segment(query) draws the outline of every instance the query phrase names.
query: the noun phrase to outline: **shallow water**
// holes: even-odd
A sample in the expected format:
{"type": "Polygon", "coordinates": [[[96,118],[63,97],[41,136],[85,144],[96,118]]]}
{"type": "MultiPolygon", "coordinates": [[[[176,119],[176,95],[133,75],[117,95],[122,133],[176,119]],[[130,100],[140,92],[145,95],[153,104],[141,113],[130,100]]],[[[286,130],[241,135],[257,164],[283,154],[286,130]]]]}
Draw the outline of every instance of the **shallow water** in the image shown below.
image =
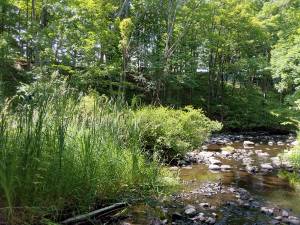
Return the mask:
{"type": "MultiPolygon", "coordinates": [[[[217,213],[217,220],[216,224],[269,224],[271,218],[264,215],[257,209],[241,209],[241,207],[231,206],[226,205],[226,202],[233,200],[236,194],[228,193],[224,193],[220,192],[212,196],[199,195],[197,188],[208,183],[217,183],[223,186],[231,186],[246,189],[254,199],[270,207],[276,207],[289,210],[295,216],[300,216],[300,192],[295,190],[288,182],[288,181],[278,177],[276,172],[265,174],[251,174],[245,171],[240,162],[233,160],[226,160],[222,159],[222,163],[227,164],[232,166],[232,170],[227,172],[215,172],[209,171],[207,166],[203,164],[198,164],[192,165],[192,168],[180,168],[179,175],[184,187],[176,193],[179,197],[171,197],[167,200],[154,202],[150,204],[143,203],[133,206],[129,209],[127,222],[131,224],[154,224],[153,218],[168,219],[168,224],[171,224],[172,220],[171,216],[173,212],[182,212],[184,207],[189,204],[196,205],[203,202],[208,203],[213,206],[213,211],[217,213]]],[[[262,150],[269,153],[270,157],[276,156],[287,148],[287,146],[277,146],[279,145],[270,146],[266,144],[259,144],[250,150],[262,150]]],[[[208,151],[219,151],[222,146],[213,144],[208,146],[208,151]]],[[[242,142],[236,142],[231,146],[237,149],[243,148],[242,142]]],[[[266,160],[263,158],[255,157],[255,165],[266,160]]],[[[186,224],[184,223],[175,223],[178,224],[186,224]]]]}

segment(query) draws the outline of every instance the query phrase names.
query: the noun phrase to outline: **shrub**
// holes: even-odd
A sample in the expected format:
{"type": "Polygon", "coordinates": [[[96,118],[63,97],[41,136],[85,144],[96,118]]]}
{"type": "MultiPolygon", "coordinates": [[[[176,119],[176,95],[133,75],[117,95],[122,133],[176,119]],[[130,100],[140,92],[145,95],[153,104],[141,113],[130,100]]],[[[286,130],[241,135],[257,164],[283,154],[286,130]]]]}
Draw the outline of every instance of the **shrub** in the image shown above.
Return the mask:
{"type": "Polygon", "coordinates": [[[178,109],[178,110],[166,107],[156,107],[149,106],[140,109],[136,111],[136,115],[141,124],[142,138],[145,148],[152,152],[152,149],[162,157],[169,160],[185,153],[190,150],[199,146],[208,138],[212,131],[217,131],[221,129],[221,124],[215,121],[210,120],[203,114],[202,110],[194,109],[191,107],[186,107],[182,110],[178,109]]]}

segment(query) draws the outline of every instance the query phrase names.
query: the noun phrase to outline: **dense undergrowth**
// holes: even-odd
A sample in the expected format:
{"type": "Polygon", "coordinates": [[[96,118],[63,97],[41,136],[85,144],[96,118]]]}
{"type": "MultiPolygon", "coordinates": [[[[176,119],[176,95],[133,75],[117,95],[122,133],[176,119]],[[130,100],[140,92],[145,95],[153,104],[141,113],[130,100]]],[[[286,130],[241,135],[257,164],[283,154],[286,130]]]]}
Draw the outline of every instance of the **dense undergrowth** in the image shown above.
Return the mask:
{"type": "Polygon", "coordinates": [[[179,156],[181,156],[188,151],[197,147],[207,139],[212,132],[220,130],[222,126],[220,122],[212,121],[205,116],[202,110],[198,110],[191,107],[186,107],[180,110],[164,107],[157,107],[149,106],[140,109],[136,113],[136,115],[141,124],[143,144],[144,144],[145,148],[155,152],[163,158],[169,161],[179,156]]]}
{"type": "Polygon", "coordinates": [[[125,104],[92,94],[87,96],[77,96],[62,83],[54,87],[36,86],[33,92],[23,89],[21,94],[5,104],[1,112],[0,129],[0,179],[1,213],[10,224],[31,224],[44,218],[57,220],[66,209],[71,209],[71,212],[77,213],[93,209],[95,202],[99,205],[117,201],[135,196],[145,196],[158,193],[177,183],[176,179],[162,167],[161,160],[165,157],[174,156],[199,145],[213,131],[221,127],[217,122],[211,122],[201,111],[190,108],[183,110],[175,110],[168,108],[138,108],[134,110],[125,104]]]}

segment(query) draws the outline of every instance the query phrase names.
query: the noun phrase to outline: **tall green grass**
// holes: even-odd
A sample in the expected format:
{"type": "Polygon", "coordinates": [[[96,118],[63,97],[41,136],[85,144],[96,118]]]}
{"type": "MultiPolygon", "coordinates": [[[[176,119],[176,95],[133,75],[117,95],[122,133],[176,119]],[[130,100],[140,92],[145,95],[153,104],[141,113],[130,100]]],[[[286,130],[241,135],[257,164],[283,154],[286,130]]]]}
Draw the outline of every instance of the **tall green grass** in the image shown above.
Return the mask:
{"type": "Polygon", "coordinates": [[[138,121],[134,116],[134,112],[129,108],[103,98],[98,98],[93,96],[77,98],[63,90],[55,94],[41,94],[34,96],[34,100],[29,100],[28,104],[23,103],[12,111],[11,107],[12,103],[8,102],[2,110],[0,120],[0,200],[1,214],[6,216],[6,220],[10,223],[29,224],[43,216],[68,208],[79,210],[86,210],[97,201],[114,201],[122,195],[152,190],[163,184],[162,171],[160,167],[155,161],[146,159],[142,151],[141,134],[138,121]]]}

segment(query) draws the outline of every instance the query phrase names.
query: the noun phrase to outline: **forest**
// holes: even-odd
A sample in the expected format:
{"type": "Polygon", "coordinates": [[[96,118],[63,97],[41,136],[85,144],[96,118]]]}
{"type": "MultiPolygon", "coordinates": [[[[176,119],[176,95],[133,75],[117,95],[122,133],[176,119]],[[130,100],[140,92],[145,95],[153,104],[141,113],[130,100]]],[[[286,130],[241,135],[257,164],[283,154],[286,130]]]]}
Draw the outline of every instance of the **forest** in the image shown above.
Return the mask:
{"type": "Polygon", "coordinates": [[[300,224],[300,135],[297,135],[300,123],[300,0],[0,0],[0,224],[14,225],[103,224],[129,225],[200,224],[300,224]]]}

